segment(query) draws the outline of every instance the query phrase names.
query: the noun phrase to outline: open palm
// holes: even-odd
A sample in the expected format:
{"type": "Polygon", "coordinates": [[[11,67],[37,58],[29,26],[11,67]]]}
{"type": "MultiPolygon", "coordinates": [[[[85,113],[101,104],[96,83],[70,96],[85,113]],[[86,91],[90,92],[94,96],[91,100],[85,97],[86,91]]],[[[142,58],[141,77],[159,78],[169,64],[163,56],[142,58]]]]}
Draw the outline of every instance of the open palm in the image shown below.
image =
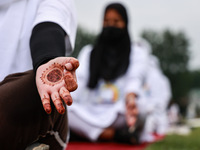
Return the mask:
{"type": "Polygon", "coordinates": [[[38,90],[44,109],[48,114],[51,113],[51,109],[50,100],[52,100],[57,110],[61,115],[65,112],[65,108],[63,102],[64,101],[67,105],[71,105],[73,100],[70,94],[72,91],[76,90],[78,86],[77,83],[75,72],[79,65],[79,63],[77,59],[70,57],[59,57],[49,61],[49,62],[38,67],[36,74],[36,83],[38,90]]]}

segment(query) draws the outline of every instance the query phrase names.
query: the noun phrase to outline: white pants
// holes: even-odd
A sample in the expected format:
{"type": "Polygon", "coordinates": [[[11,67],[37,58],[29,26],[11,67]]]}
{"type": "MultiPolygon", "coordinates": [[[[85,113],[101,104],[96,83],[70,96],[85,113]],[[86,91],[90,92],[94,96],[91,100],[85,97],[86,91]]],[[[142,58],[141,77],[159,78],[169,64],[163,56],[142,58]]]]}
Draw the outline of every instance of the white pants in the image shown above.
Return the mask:
{"type": "MultiPolygon", "coordinates": [[[[87,122],[83,119],[83,117],[81,118],[72,111],[68,111],[69,125],[70,129],[74,132],[92,141],[97,141],[97,140],[100,135],[100,134],[106,129],[99,126],[91,124],[87,122]]],[[[112,127],[117,129],[122,127],[126,125],[125,116],[121,114],[119,114],[115,121],[114,121],[112,125],[107,127],[112,127]]]]}

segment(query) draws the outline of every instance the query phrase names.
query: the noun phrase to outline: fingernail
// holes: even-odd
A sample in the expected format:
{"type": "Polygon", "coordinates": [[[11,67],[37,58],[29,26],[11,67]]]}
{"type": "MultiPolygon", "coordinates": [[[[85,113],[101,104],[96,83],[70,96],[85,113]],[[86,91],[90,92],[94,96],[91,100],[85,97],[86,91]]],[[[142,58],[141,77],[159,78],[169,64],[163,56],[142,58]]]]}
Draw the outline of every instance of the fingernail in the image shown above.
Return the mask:
{"type": "Polygon", "coordinates": [[[65,109],[60,109],[59,112],[60,114],[64,114],[65,113],[65,109]]]}
{"type": "Polygon", "coordinates": [[[68,63],[65,65],[67,70],[72,70],[73,68],[72,64],[70,63],[68,63]]]}
{"type": "Polygon", "coordinates": [[[72,105],[72,101],[67,101],[67,105],[69,106],[72,105]]]}
{"type": "Polygon", "coordinates": [[[46,113],[49,114],[51,113],[51,109],[47,109],[49,108],[45,109],[46,113]]]}

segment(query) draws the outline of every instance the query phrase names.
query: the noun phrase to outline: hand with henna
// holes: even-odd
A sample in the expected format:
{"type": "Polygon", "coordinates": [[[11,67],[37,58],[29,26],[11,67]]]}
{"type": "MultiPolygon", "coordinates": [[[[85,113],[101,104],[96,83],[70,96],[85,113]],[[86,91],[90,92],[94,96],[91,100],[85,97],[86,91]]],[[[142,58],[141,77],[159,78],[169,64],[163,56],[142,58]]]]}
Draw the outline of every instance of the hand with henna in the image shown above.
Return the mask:
{"type": "Polygon", "coordinates": [[[38,68],[36,72],[36,83],[41,100],[45,111],[49,114],[51,113],[52,109],[51,110],[50,100],[52,100],[57,110],[60,114],[64,114],[65,112],[65,108],[63,102],[63,101],[69,106],[71,105],[73,101],[71,96],[70,93],[71,92],[77,89],[78,85],[77,84],[76,76],[75,72],[79,65],[79,64],[78,60],[72,57],[59,57],[49,61],[49,62],[38,67],[38,68]]]}
{"type": "Polygon", "coordinates": [[[130,127],[134,127],[136,123],[138,114],[138,109],[136,105],[136,100],[135,102],[136,95],[133,93],[129,93],[126,97],[126,117],[127,125],[130,127]]]}

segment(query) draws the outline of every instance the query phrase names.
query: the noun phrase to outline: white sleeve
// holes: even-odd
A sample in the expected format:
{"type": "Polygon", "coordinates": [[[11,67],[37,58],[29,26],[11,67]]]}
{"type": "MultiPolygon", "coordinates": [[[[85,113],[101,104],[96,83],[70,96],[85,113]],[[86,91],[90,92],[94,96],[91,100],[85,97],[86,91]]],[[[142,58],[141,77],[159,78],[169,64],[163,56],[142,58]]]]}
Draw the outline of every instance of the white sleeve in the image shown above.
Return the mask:
{"type": "MultiPolygon", "coordinates": [[[[71,48],[74,49],[75,40],[77,24],[76,15],[76,13],[73,0],[42,0],[39,6],[34,23],[34,26],[39,23],[48,21],[49,22],[53,22],[59,24],[67,34],[68,35],[70,40],[70,44],[71,48]]],[[[68,44],[69,44],[69,43],[65,43],[68,44]]]]}
{"type": "Polygon", "coordinates": [[[129,67],[127,73],[127,77],[126,79],[128,84],[125,87],[126,94],[127,93],[133,92],[137,94],[140,92],[142,86],[143,80],[147,72],[147,68],[149,59],[149,54],[144,48],[144,47],[139,46],[135,45],[137,46],[132,47],[132,49],[130,57],[130,62],[129,67]]]}

